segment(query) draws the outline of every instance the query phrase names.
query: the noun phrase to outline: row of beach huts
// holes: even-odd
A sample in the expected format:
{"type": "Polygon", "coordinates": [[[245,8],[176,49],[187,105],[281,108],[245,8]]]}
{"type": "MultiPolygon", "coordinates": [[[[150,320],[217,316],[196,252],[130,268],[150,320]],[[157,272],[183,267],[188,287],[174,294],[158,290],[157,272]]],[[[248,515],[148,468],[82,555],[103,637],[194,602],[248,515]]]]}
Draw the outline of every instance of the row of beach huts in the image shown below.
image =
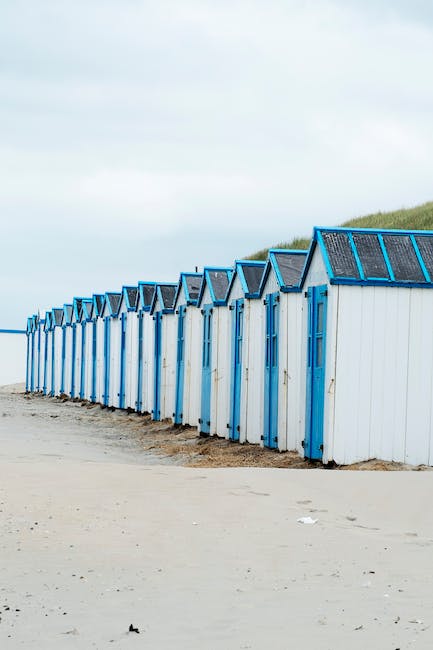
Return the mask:
{"type": "Polygon", "coordinates": [[[374,458],[420,465],[433,465],[433,232],[331,228],[315,228],[309,251],[271,249],[266,262],[238,260],[233,268],[205,267],[202,273],[181,273],[178,283],[139,282],[136,286],[124,286],[121,291],[82,297],[46,312],[43,319],[34,314],[27,322],[27,390],[53,396],[65,395],[107,406],[150,414],[153,420],[171,419],[174,424],[194,426],[201,435],[216,435],[242,443],[260,444],[280,451],[294,450],[307,458],[327,463],[349,464],[374,458]]]}

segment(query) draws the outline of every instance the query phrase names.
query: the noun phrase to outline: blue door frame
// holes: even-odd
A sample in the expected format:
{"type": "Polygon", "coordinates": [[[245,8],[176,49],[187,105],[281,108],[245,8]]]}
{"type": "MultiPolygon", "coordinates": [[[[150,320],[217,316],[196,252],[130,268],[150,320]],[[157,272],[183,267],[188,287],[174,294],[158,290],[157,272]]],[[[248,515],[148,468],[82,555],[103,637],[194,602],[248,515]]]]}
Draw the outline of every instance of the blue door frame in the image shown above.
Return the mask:
{"type": "Polygon", "coordinates": [[[82,330],[81,343],[81,348],[80,371],[80,387],[79,396],[82,401],[85,396],[85,381],[86,359],[86,321],[82,321],[81,326],[82,330]]]}
{"type": "Polygon", "coordinates": [[[65,367],[66,353],[66,326],[62,326],[62,336],[61,359],[61,366],[60,389],[60,394],[64,394],[65,367]]]}
{"type": "Polygon", "coordinates": [[[51,333],[51,386],[50,395],[54,397],[55,391],[55,328],[54,328],[51,333]]]}
{"type": "Polygon", "coordinates": [[[104,406],[108,406],[109,402],[110,378],[110,332],[111,334],[110,325],[110,317],[104,317],[104,379],[103,384],[104,388],[102,398],[104,406]]]}
{"type": "Polygon", "coordinates": [[[161,395],[160,395],[162,348],[162,312],[156,312],[154,316],[154,372],[154,407],[152,413],[152,419],[159,421],[161,416],[160,407],[160,401],[161,395]]]}
{"type": "Polygon", "coordinates": [[[181,305],[178,310],[177,352],[176,380],[175,401],[174,424],[183,424],[183,409],[184,387],[185,361],[185,325],[186,305],[181,305]]]}
{"type": "Polygon", "coordinates": [[[143,328],[144,312],[140,311],[138,314],[138,354],[137,387],[137,398],[136,402],[137,410],[140,414],[142,411],[142,407],[143,403],[142,399],[143,381],[143,328]]]}
{"type": "MultiPolygon", "coordinates": [[[[38,329],[38,344],[37,365],[37,386],[36,388],[38,392],[40,389],[40,365],[41,343],[41,329],[39,324],[38,329]]],[[[34,376],[33,374],[32,383],[34,386],[34,376]]],[[[34,364],[34,360],[32,363],[34,364]]]]}
{"type": "Polygon", "coordinates": [[[244,299],[233,300],[230,306],[232,313],[231,374],[230,410],[229,433],[229,438],[234,441],[239,441],[240,437],[241,396],[242,364],[242,354],[244,321],[244,299]]]}
{"type": "Polygon", "coordinates": [[[120,353],[120,375],[119,398],[119,408],[124,409],[125,407],[126,376],[126,335],[127,317],[126,313],[121,313],[121,330],[120,353]]]}
{"type": "Polygon", "coordinates": [[[44,351],[44,373],[43,380],[43,394],[47,396],[47,385],[48,379],[47,375],[48,367],[48,331],[45,332],[44,351]]]}
{"type": "Polygon", "coordinates": [[[72,323],[71,328],[72,326],[72,343],[71,366],[71,387],[70,394],[71,398],[75,398],[75,372],[76,350],[76,323],[72,323]]]}
{"type": "Polygon", "coordinates": [[[97,367],[97,320],[95,319],[92,323],[92,362],[91,385],[91,393],[90,398],[91,402],[96,402],[96,389],[97,367]]]}
{"type": "Polygon", "coordinates": [[[278,448],[278,374],[279,320],[279,303],[280,297],[278,292],[267,295],[264,302],[266,313],[266,330],[265,353],[265,384],[264,407],[264,433],[263,438],[264,446],[271,448],[278,448]]]}
{"type": "Polygon", "coordinates": [[[34,332],[32,332],[31,335],[31,354],[30,375],[30,389],[33,393],[34,389],[34,356],[35,358],[34,351],[34,332]]]}
{"type": "Polygon", "coordinates": [[[323,456],[324,410],[324,392],[326,353],[327,297],[327,285],[322,285],[308,288],[307,294],[308,300],[308,335],[307,368],[306,413],[306,424],[305,437],[303,445],[305,457],[314,460],[321,460],[323,456]]]}
{"type": "Polygon", "coordinates": [[[202,310],[203,318],[203,334],[202,357],[202,379],[201,402],[201,416],[199,420],[200,429],[200,433],[206,435],[210,435],[211,413],[212,357],[212,331],[213,309],[212,305],[205,305],[202,310]]]}

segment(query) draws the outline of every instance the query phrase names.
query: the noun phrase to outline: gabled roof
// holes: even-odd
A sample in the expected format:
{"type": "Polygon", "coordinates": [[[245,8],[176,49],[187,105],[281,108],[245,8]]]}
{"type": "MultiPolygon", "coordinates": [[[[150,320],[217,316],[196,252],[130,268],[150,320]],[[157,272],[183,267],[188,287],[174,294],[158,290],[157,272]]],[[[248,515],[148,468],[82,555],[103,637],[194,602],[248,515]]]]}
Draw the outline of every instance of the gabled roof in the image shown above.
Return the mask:
{"type": "Polygon", "coordinates": [[[280,290],[285,293],[300,291],[304,268],[309,251],[302,250],[280,249],[270,249],[268,259],[261,283],[260,288],[260,295],[262,295],[263,290],[272,268],[275,274],[280,290]]]}
{"type": "Polygon", "coordinates": [[[53,308],[52,311],[52,322],[53,326],[61,326],[63,322],[63,317],[64,313],[63,312],[63,308],[53,308]]]}
{"type": "Polygon", "coordinates": [[[181,273],[175,296],[174,305],[176,305],[182,290],[184,291],[186,305],[197,305],[203,274],[199,273],[181,273]]]}
{"type": "Polygon", "coordinates": [[[235,270],[231,280],[227,295],[229,297],[236,277],[238,275],[245,297],[251,299],[259,297],[260,286],[266,264],[264,261],[240,260],[235,262],[235,270]]]}
{"type": "Polygon", "coordinates": [[[52,312],[48,311],[47,311],[45,315],[44,324],[44,331],[48,331],[51,330],[52,326],[52,312]]]}
{"type": "Polygon", "coordinates": [[[73,317],[76,322],[79,322],[81,319],[82,304],[83,298],[79,297],[74,297],[73,300],[73,317]]]}
{"type": "Polygon", "coordinates": [[[83,299],[82,303],[82,307],[81,320],[89,321],[92,320],[93,316],[93,309],[94,305],[93,298],[88,298],[90,299],[83,299]]]}
{"type": "Polygon", "coordinates": [[[63,319],[63,324],[68,325],[70,325],[73,312],[73,305],[71,304],[64,304],[63,307],[64,316],[63,319]]]}
{"type": "Polygon", "coordinates": [[[331,284],[381,285],[385,286],[418,287],[433,288],[433,231],[333,228],[315,228],[307,262],[304,272],[305,279],[316,245],[320,248],[331,284]]]}
{"type": "Polygon", "coordinates": [[[138,301],[138,309],[146,311],[150,311],[151,306],[155,290],[156,282],[139,282],[138,285],[139,298],[138,301]]]}
{"type": "Polygon", "coordinates": [[[119,306],[119,312],[124,303],[127,311],[137,311],[138,300],[139,296],[138,287],[134,286],[122,286],[122,295],[121,300],[119,306]]]}
{"type": "Polygon", "coordinates": [[[215,306],[222,306],[226,305],[229,286],[233,273],[233,269],[229,267],[204,267],[203,276],[197,304],[201,304],[206,286],[209,286],[209,289],[212,301],[215,306]]]}
{"type": "Polygon", "coordinates": [[[119,292],[107,292],[105,295],[105,303],[108,309],[110,316],[117,317],[121,299],[122,294],[119,292]]]}
{"type": "Polygon", "coordinates": [[[94,307],[93,308],[93,312],[94,316],[101,316],[103,309],[105,300],[105,296],[102,294],[93,294],[92,300],[93,300],[94,307]]]}
{"type": "Polygon", "coordinates": [[[33,332],[34,330],[34,318],[33,316],[27,318],[26,331],[27,334],[29,334],[33,332]]]}
{"type": "Polygon", "coordinates": [[[165,314],[173,312],[175,299],[176,291],[178,285],[171,283],[157,283],[156,286],[151,305],[150,312],[154,313],[156,306],[158,301],[162,307],[161,312],[165,314]]]}

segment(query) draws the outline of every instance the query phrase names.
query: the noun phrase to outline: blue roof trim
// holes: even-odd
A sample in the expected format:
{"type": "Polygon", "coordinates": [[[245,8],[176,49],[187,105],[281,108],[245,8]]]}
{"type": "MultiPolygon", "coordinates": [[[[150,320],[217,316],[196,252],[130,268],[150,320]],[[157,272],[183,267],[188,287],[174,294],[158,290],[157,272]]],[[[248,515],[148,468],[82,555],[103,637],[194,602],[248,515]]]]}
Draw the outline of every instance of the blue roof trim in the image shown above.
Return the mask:
{"type": "Polygon", "coordinates": [[[167,314],[174,313],[174,301],[172,307],[168,308],[164,307],[164,302],[161,291],[161,286],[172,287],[176,289],[178,285],[174,283],[166,282],[162,282],[160,283],[156,283],[155,290],[153,297],[152,302],[150,309],[150,314],[154,314],[157,302],[159,301],[162,307],[159,311],[163,314],[167,314]]]}
{"type": "Polygon", "coordinates": [[[89,322],[93,320],[93,298],[91,299],[83,299],[82,305],[81,318],[81,323],[84,319],[84,321],[89,322]]]}
{"type": "Polygon", "coordinates": [[[264,272],[266,265],[266,261],[248,260],[236,260],[235,262],[233,275],[232,276],[227,293],[227,301],[229,300],[235,281],[236,277],[239,276],[240,281],[242,289],[244,293],[244,297],[248,299],[258,299],[260,296],[260,286],[258,292],[250,292],[245,277],[244,273],[243,268],[247,266],[253,267],[254,266],[258,267],[262,267],[264,272]]]}
{"type": "Polygon", "coordinates": [[[410,288],[433,288],[433,280],[430,275],[415,237],[427,237],[433,240],[433,231],[421,230],[404,230],[365,228],[342,228],[316,227],[313,232],[313,236],[304,269],[301,286],[304,285],[316,246],[319,246],[328,276],[331,284],[335,285],[340,284],[354,286],[376,286],[410,288]],[[384,235],[404,236],[409,238],[415,255],[426,282],[408,280],[396,280],[394,271],[385,244],[384,235]],[[336,276],[333,272],[331,263],[323,237],[323,233],[346,233],[347,237],[359,274],[359,278],[336,276]],[[353,235],[356,234],[371,234],[376,235],[389,277],[379,278],[367,277],[363,268],[361,259],[353,235]]]}
{"type": "Polygon", "coordinates": [[[197,302],[197,306],[201,305],[205,289],[207,284],[209,284],[209,290],[211,295],[211,299],[214,306],[227,306],[228,293],[230,286],[230,284],[234,271],[232,267],[217,267],[213,266],[211,267],[205,267],[203,271],[203,277],[197,302]],[[214,290],[210,279],[209,272],[223,272],[227,274],[228,281],[228,285],[226,294],[225,299],[221,300],[217,300],[215,296],[214,290]]]}
{"type": "Polygon", "coordinates": [[[133,311],[137,311],[137,305],[131,305],[128,294],[128,290],[134,290],[138,291],[138,286],[130,285],[124,285],[121,292],[122,294],[121,300],[119,306],[119,313],[120,313],[123,303],[127,304],[126,305],[126,311],[129,312],[133,311]]]}
{"type": "Polygon", "coordinates": [[[64,325],[70,325],[71,323],[71,319],[73,308],[73,307],[72,303],[66,303],[63,305],[63,309],[64,317],[63,316],[64,325]],[[71,316],[68,316],[68,307],[72,308],[71,309],[71,316]]]}
{"type": "Polygon", "coordinates": [[[102,313],[104,308],[105,302],[105,295],[103,294],[93,294],[92,298],[93,302],[94,317],[100,317],[102,313]],[[102,305],[101,304],[101,309],[99,309],[98,304],[98,298],[101,299],[102,305]]]}
{"type": "Polygon", "coordinates": [[[143,291],[143,287],[153,287],[154,291],[157,283],[153,281],[140,281],[138,283],[139,297],[138,310],[148,312],[150,312],[151,307],[151,303],[146,305],[144,298],[143,291]]]}
{"type": "Polygon", "coordinates": [[[183,289],[185,296],[185,304],[188,306],[197,306],[198,299],[192,299],[190,295],[187,282],[187,278],[191,277],[196,278],[202,279],[203,275],[202,273],[190,272],[181,272],[179,279],[175,296],[174,305],[174,309],[176,308],[180,295],[183,289]]]}
{"type": "Polygon", "coordinates": [[[268,259],[266,263],[266,267],[263,275],[259,291],[259,296],[263,295],[264,288],[268,279],[271,268],[274,272],[281,292],[288,293],[295,293],[301,291],[302,279],[303,279],[308,258],[309,250],[293,249],[270,249],[268,255],[268,259]],[[286,285],[284,281],[276,258],[276,254],[280,254],[293,256],[293,255],[297,256],[302,255],[305,259],[303,272],[300,275],[299,282],[295,285],[286,285]]]}
{"type": "MultiPolygon", "coordinates": [[[[104,311],[106,306],[107,307],[109,312],[109,317],[116,318],[118,315],[118,311],[115,312],[112,308],[112,305],[110,300],[110,296],[120,296],[121,298],[121,292],[110,292],[105,292],[104,311]]],[[[120,302],[119,300],[119,304],[120,306],[120,302]]]]}

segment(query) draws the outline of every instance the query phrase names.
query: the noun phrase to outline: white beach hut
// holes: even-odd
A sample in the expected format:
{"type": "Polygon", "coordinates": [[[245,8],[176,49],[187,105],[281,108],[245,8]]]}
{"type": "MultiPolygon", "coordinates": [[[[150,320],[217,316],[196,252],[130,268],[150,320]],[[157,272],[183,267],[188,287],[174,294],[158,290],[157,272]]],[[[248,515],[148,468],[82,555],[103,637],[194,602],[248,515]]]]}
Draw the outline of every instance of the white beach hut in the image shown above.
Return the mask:
{"type": "Polygon", "coordinates": [[[433,311],[433,232],[420,231],[374,230],[315,228],[303,280],[304,311],[302,352],[305,408],[298,450],[302,452],[302,444],[306,457],[328,462],[348,464],[373,458],[416,464],[433,465],[433,338],[432,333],[433,311]]]}
{"type": "Polygon", "coordinates": [[[227,430],[227,417],[229,398],[230,376],[230,313],[227,307],[227,293],[233,272],[232,268],[214,267],[205,267],[199,295],[198,302],[202,317],[201,397],[200,406],[199,429],[200,435],[219,435],[225,437],[227,430]]]}
{"type": "Polygon", "coordinates": [[[248,442],[260,444],[262,432],[262,413],[264,377],[263,369],[264,359],[263,330],[263,306],[260,300],[260,288],[266,262],[242,260],[235,263],[235,271],[228,290],[227,301],[231,314],[230,333],[230,349],[231,369],[229,407],[227,415],[227,437],[233,441],[248,442]]]}
{"type": "Polygon", "coordinates": [[[103,383],[102,404],[106,406],[118,407],[119,403],[120,381],[120,323],[118,317],[118,310],[121,298],[121,292],[106,292],[105,297],[104,304],[101,317],[104,323],[104,346],[103,383]]]}
{"type": "Polygon", "coordinates": [[[262,343],[264,350],[263,374],[264,378],[263,408],[261,417],[263,445],[270,448],[277,448],[282,451],[295,448],[304,405],[300,403],[303,383],[303,376],[301,372],[302,319],[303,301],[300,286],[308,251],[271,249],[261,283],[260,294],[264,307],[263,316],[262,343]]]}
{"type": "Polygon", "coordinates": [[[81,317],[80,321],[81,329],[81,343],[80,366],[79,395],[81,400],[90,398],[91,389],[93,345],[93,311],[94,305],[93,298],[84,298],[82,302],[81,317]]]}
{"type": "Polygon", "coordinates": [[[35,325],[37,334],[35,342],[35,349],[36,361],[34,382],[35,380],[35,386],[34,390],[37,392],[43,392],[45,356],[45,320],[38,316],[35,321],[35,325]]]}
{"type": "Polygon", "coordinates": [[[72,337],[71,346],[71,367],[70,390],[70,398],[78,398],[80,390],[81,368],[81,338],[82,330],[81,326],[82,306],[83,297],[73,297],[73,306],[71,320],[71,333],[72,337]]]}
{"type": "Polygon", "coordinates": [[[62,328],[64,312],[63,313],[63,308],[52,308],[52,326],[51,349],[51,371],[50,394],[52,396],[57,396],[60,394],[62,367],[62,328]]]}
{"type": "Polygon", "coordinates": [[[72,323],[73,305],[69,303],[65,303],[63,307],[62,334],[62,351],[61,374],[61,378],[60,393],[66,395],[71,395],[72,356],[72,323]]]}
{"type": "Polygon", "coordinates": [[[151,411],[153,420],[161,420],[172,417],[174,402],[174,396],[176,361],[176,322],[173,308],[177,285],[169,283],[157,283],[155,289],[150,312],[154,322],[154,350],[152,363],[153,383],[152,399],[153,407],[151,411]]]}
{"type": "Polygon", "coordinates": [[[51,369],[52,367],[52,325],[52,311],[46,311],[43,326],[44,335],[43,340],[43,382],[42,391],[44,395],[50,395],[50,388],[52,373],[51,369]]]}
{"type": "Polygon", "coordinates": [[[202,354],[202,316],[197,305],[203,275],[199,273],[181,273],[177,289],[174,306],[177,323],[176,328],[176,367],[175,390],[173,420],[175,424],[192,426],[197,427],[200,414],[201,358],[202,354]]]}
{"type": "Polygon", "coordinates": [[[134,286],[124,286],[122,289],[122,295],[119,307],[118,317],[120,321],[121,328],[120,345],[120,363],[119,408],[136,410],[137,394],[138,362],[138,320],[137,316],[138,296],[138,287],[134,286]]]}
{"type": "Polygon", "coordinates": [[[150,312],[156,284],[155,282],[139,282],[138,287],[138,307],[137,358],[137,385],[136,408],[137,412],[149,414],[153,407],[152,401],[153,391],[153,379],[151,372],[153,366],[154,348],[154,323],[153,318],[150,312]]]}
{"type": "Polygon", "coordinates": [[[102,403],[102,397],[103,375],[104,360],[103,356],[104,352],[104,322],[102,318],[102,312],[105,298],[103,294],[93,294],[92,299],[92,304],[91,314],[92,312],[91,324],[88,326],[91,331],[91,350],[89,350],[89,360],[86,368],[86,393],[85,398],[94,403],[102,403]]]}

